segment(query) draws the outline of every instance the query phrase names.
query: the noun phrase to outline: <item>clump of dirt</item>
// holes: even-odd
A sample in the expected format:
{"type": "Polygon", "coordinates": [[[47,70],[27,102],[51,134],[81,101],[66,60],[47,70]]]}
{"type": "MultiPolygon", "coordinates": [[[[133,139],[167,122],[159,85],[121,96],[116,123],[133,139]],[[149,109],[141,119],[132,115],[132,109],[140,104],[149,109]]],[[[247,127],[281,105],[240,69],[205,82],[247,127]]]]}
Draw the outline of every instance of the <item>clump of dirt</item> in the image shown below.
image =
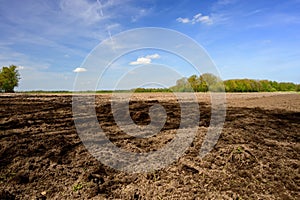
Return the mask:
{"type": "MultiPolygon", "coordinates": [[[[198,132],[192,144],[181,158],[166,168],[147,173],[133,174],[118,171],[102,164],[98,161],[87,151],[77,134],[72,113],[72,97],[67,95],[1,95],[0,103],[0,199],[152,199],[297,199],[300,195],[300,163],[299,159],[300,147],[300,112],[292,105],[277,108],[274,105],[279,97],[268,95],[266,104],[272,104],[273,107],[253,106],[256,99],[251,99],[251,106],[246,106],[245,100],[240,104],[230,95],[231,100],[228,104],[226,119],[222,133],[213,150],[203,158],[199,158],[199,152],[210,121],[210,105],[208,101],[199,101],[200,117],[198,132]]],[[[147,138],[136,138],[123,132],[114,120],[108,96],[100,95],[96,97],[97,105],[96,109],[98,122],[111,141],[119,147],[132,152],[145,152],[154,151],[161,148],[173,139],[180,124],[180,106],[177,102],[166,97],[160,97],[151,93],[152,97],[147,96],[132,100],[129,105],[131,118],[137,125],[146,125],[150,123],[149,110],[152,105],[158,103],[165,108],[167,116],[165,125],[157,135],[147,138]]],[[[299,102],[299,95],[288,95],[288,103],[299,102]]],[[[258,102],[265,102],[258,96],[258,102]]],[[[280,95],[281,101],[285,97],[280,95]]]]}

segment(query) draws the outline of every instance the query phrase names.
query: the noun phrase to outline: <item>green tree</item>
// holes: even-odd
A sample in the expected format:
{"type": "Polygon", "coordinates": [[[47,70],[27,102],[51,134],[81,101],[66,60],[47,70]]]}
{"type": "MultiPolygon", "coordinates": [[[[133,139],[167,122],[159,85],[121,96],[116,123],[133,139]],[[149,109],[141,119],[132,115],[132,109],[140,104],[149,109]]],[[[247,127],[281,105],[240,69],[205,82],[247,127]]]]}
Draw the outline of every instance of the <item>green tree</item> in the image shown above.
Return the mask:
{"type": "Polygon", "coordinates": [[[197,89],[201,92],[207,92],[208,91],[208,87],[207,83],[204,79],[203,75],[202,74],[199,78],[199,89],[197,89]]]}
{"type": "Polygon", "coordinates": [[[228,81],[224,81],[226,92],[236,92],[237,85],[235,80],[226,80],[228,81]]]}
{"type": "Polygon", "coordinates": [[[19,81],[20,77],[17,67],[18,66],[12,65],[8,66],[10,67],[2,67],[1,71],[0,72],[0,91],[9,92],[14,92],[14,88],[18,86],[19,81]]]}
{"type": "Polygon", "coordinates": [[[176,85],[170,88],[172,91],[177,92],[192,92],[193,90],[187,78],[185,77],[182,78],[176,81],[176,85]]]}
{"type": "Polygon", "coordinates": [[[223,82],[219,77],[213,74],[209,73],[204,73],[199,77],[201,85],[201,87],[200,91],[204,91],[205,92],[209,91],[214,92],[219,92],[224,91],[224,87],[223,82]]]}
{"type": "Polygon", "coordinates": [[[296,84],[288,82],[280,82],[279,85],[280,91],[296,91],[296,84]]]}
{"type": "Polygon", "coordinates": [[[272,92],[276,91],[276,87],[275,89],[272,85],[274,84],[270,81],[266,80],[262,80],[260,81],[261,87],[261,91],[268,92],[272,92]]]}
{"type": "Polygon", "coordinates": [[[300,85],[299,83],[296,87],[296,91],[299,92],[300,92],[300,85]]]}
{"type": "Polygon", "coordinates": [[[200,83],[198,78],[197,75],[193,75],[191,76],[187,79],[194,92],[198,92],[199,90],[200,83]]]}

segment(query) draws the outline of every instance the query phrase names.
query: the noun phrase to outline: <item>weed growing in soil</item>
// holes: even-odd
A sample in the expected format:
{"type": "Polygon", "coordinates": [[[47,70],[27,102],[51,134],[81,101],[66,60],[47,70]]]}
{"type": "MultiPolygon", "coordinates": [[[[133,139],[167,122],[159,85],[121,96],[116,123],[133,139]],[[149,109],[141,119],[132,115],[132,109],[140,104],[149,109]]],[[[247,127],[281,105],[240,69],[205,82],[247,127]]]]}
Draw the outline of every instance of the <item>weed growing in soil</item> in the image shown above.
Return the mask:
{"type": "Polygon", "coordinates": [[[237,153],[239,154],[243,153],[244,150],[243,147],[239,146],[238,148],[237,146],[237,153]]]}
{"type": "Polygon", "coordinates": [[[73,191],[76,192],[82,189],[83,188],[83,184],[81,184],[80,182],[78,183],[77,184],[73,186],[73,191]]]}

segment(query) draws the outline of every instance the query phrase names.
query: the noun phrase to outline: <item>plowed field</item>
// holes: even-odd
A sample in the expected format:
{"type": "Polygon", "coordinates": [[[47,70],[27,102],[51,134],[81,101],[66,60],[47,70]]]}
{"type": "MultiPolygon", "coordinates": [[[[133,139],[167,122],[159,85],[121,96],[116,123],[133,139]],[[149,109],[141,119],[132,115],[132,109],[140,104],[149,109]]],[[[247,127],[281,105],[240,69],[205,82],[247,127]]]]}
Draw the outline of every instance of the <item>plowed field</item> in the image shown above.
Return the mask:
{"type": "MultiPolygon", "coordinates": [[[[181,158],[163,169],[145,173],[125,173],[106,166],[93,157],[85,147],[77,134],[72,111],[72,95],[0,94],[0,199],[158,199],[300,199],[300,95],[295,93],[254,93],[252,94],[227,94],[227,107],[225,123],[220,138],[212,151],[203,158],[199,158],[199,150],[209,125],[211,112],[209,94],[198,94],[198,100],[201,115],[197,134],[190,147],[181,158]]],[[[117,146],[131,152],[147,152],[159,149],[172,140],[180,122],[180,107],[177,102],[172,100],[172,94],[137,94],[130,102],[130,115],[136,124],[145,125],[150,123],[149,108],[155,103],[159,103],[165,108],[167,115],[166,123],[158,135],[147,138],[136,138],[122,132],[114,120],[111,110],[109,95],[104,94],[96,96],[97,105],[96,109],[97,117],[100,125],[112,142],[117,146]]]]}

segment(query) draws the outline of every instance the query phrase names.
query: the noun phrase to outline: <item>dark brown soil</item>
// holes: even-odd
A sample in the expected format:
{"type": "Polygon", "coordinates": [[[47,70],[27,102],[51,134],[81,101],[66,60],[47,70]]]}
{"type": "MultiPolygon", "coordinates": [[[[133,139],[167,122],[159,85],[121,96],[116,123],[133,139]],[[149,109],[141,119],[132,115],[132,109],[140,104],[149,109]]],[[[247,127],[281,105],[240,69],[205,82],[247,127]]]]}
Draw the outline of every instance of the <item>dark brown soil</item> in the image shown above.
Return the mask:
{"type": "MultiPolygon", "coordinates": [[[[72,115],[72,97],[67,95],[17,95],[0,95],[0,199],[155,199],[300,199],[300,121],[299,94],[286,94],[262,96],[258,95],[251,99],[243,98],[243,102],[239,103],[240,96],[236,99],[232,93],[228,103],[225,125],[219,140],[214,149],[202,159],[198,156],[201,145],[209,125],[210,117],[210,109],[209,102],[204,98],[199,100],[201,115],[198,133],[191,146],[179,160],[164,169],[142,174],[129,174],[115,170],[100,163],[87,151],[77,134],[72,115]],[[284,104],[283,99],[291,105],[275,106],[284,104]],[[247,106],[248,99],[251,105],[247,106]]],[[[144,125],[151,123],[148,112],[151,105],[158,102],[165,107],[167,114],[167,121],[163,129],[158,135],[145,139],[135,138],[123,133],[114,122],[107,95],[98,95],[97,116],[101,126],[105,130],[111,141],[121,148],[134,152],[148,152],[161,148],[174,138],[174,130],[178,129],[180,122],[180,107],[178,103],[163,97],[157,98],[148,96],[130,101],[130,115],[137,124],[144,125]]]]}

